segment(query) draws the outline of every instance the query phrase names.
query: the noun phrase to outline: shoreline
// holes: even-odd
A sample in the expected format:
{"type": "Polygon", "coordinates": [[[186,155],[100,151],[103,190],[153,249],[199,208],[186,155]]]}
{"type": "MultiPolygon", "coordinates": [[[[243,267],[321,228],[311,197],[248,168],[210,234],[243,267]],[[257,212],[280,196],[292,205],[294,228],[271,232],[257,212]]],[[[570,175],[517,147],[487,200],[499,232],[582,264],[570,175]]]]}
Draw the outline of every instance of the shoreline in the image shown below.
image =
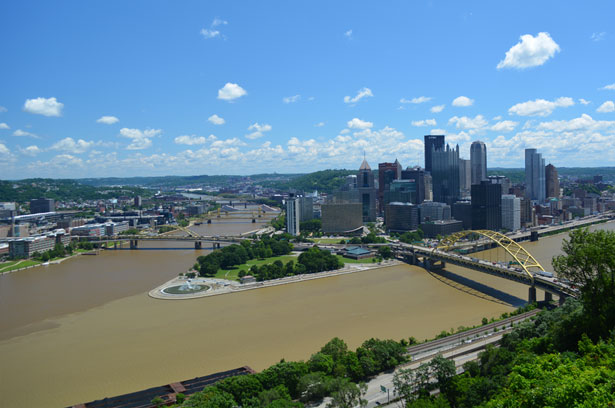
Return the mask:
{"type": "Polygon", "coordinates": [[[155,299],[166,300],[181,300],[194,299],[213,296],[236,293],[252,290],[313,280],[384,268],[402,264],[401,261],[391,259],[378,263],[359,263],[345,264],[343,268],[337,270],[320,272],[311,274],[307,274],[297,275],[266,281],[244,284],[234,281],[212,278],[197,278],[191,279],[191,283],[199,285],[206,285],[211,288],[201,292],[182,294],[170,294],[163,292],[167,288],[184,284],[187,280],[187,277],[176,277],[149,291],[148,296],[155,299]]]}

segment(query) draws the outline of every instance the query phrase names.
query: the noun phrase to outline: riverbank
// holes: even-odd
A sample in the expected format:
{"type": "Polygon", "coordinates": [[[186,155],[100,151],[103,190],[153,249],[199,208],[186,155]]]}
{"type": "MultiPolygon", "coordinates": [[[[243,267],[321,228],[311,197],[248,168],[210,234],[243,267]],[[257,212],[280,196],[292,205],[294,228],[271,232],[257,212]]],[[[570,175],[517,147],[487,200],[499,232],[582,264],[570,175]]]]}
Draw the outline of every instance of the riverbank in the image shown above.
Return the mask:
{"type": "Polygon", "coordinates": [[[71,255],[64,257],[52,260],[45,262],[30,259],[19,261],[13,265],[10,265],[5,271],[0,264],[0,274],[6,274],[24,270],[42,266],[46,266],[56,264],[58,264],[76,256],[83,255],[88,255],[92,254],[93,250],[83,250],[85,251],[74,253],[71,255]],[[22,263],[26,263],[28,265],[14,269],[9,268],[14,267],[20,265],[22,263]]]}
{"type": "Polygon", "coordinates": [[[401,264],[401,262],[396,260],[386,260],[380,263],[357,263],[345,264],[343,268],[337,270],[308,274],[296,275],[267,281],[242,284],[236,281],[212,278],[195,278],[190,280],[193,285],[205,285],[210,288],[201,292],[181,294],[170,294],[164,291],[171,287],[185,285],[188,279],[182,276],[169,280],[162,285],[152,290],[147,294],[154,299],[175,300],[182,300],[199,298],[239,292],[276,286],[348,274],[393,266],[401,264]]]}

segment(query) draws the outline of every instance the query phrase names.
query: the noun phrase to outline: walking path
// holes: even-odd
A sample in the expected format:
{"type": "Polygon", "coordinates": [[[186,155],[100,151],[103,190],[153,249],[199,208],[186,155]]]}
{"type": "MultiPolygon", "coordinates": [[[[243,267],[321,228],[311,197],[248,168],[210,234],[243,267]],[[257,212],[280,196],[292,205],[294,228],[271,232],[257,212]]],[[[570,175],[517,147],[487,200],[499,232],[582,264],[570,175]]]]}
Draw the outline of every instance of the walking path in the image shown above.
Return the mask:
{"type": "Polygon", "coordinates": [[[343,268],[336,270],[310,274],[305,274],[286,277],[267,281],[242,284],[236,281],[227,280],[212,278],[197,278],[191,279],[191,283],[197,285],[206,285],[210,287],[208,290],[200,292],[183,294],[171,294],[164,292],[165,289],[174,286],[180,286],[186,283],[188,279],[185,277],[177,277],[150,291],[148,296],[158,299],[191,299],[225,294],[281,285],[294,283],[316,279],[342,275],[401,264],[401,262],[396,260],[387,260],[380,263],[367,263],[363,264],[359,263],[346,264],[343,268]]]}

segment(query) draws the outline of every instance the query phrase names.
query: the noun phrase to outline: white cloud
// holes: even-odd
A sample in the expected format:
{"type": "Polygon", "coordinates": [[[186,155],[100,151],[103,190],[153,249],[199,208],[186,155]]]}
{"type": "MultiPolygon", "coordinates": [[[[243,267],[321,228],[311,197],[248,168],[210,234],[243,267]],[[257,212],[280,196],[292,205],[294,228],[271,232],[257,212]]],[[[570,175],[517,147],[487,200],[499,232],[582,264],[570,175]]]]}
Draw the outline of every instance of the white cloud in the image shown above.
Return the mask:
{"type": "Polygon", "coordinates": [[[3,106],[0,106],[0,113],[7,112],[7,108],[3,106]]]}
{"type": "Polygon", "coordinates": [[[400,103],[409,104],[407,103],[414,104],[419,104],[427,102],[433,99],[432,98],[432,97],[421,96],[419,97],[415,97],[411,99],[402,98],[400,101],[400,103]]]}
{"type": "Polygon", "coordinates": [[[413,121],[412,122],[412,126],[420,127],[425,126],[436,126],[437,124],[435,119],[425,119],[427,120],[413,121]]]}
{"type": "Polygon", "coordinates": [[[33,157],[42,152],[42,151],[39,147],[35,145],[32,145],[20,150],[20,152],[25,155],[33,157]]]}
{"type": "Polygon", "coordinates": [[[298,93],[297,95],[286,97],[283,98],[283,102],[286,104],[288,104],[296,102],[300,100],[301,98],[301,97],[298,93]]]}
{"type": "Polygon", "coordinates": [[[225,124],[225,120],[221,117],[216,114],[212,114],[208,119],[208,121],[216,125],[221,125],[225,124]]]}
{"type": "Polygon", "coordinates": [[[348,30],[344,33],[344,36],[349,39],[352,39],[352,35],[353,31],[354,30],[350,29],[348,30]]]}
{"type": "Polygon", "coordinates": [[[201,29],[200,33],[205,39],[209,39],[219,37],[223,37],[221,33],[216,27],[228,24],[228,22],[224,20],[218,19],[220,18],[215,18],[212,23],[211,22],[210,28],[205,28],[201,29]]]}
{"type": "Polygon", "coordinates": [[[34,99],[27,99],[24,105],[24,111],[34,114],[38,114],[50,117],[57,117],[61,116],[64,105],[57,101],[55,97],[47,98],[38,97],[34,99]]]}
{"type": "Polygon", "coordinates": [[[459,96],[453,100],[452,105],[456,107],[467,107],[473,105],[474,101],[474,100],[469,98],[465,96],[459,96]]]}
{"type": "Polygon", "coordinates": [[[519,116],[549,116],[557,107],[569,107],[574,105],[573,99],[569,97],[561,97],[553,101],[549,101],[542,99],[538,99],[517,104],[513,106],[508,110],[509,114],[515,114],[519,116]]]}
{"type": "Polygon", "coordinates": [[[615,131],[615,121],[596,121],[589,115],[583,113],[580,117],[569,120],[542,122],[536,126],[537,130],[545,130],[557,132],[572,132],[577,131],[594,132],[606,130],[615,131]]]}
{"type": "Polygon", "coordinates": [[[455,116],[449,119],[449,124],[456,124],[456,128],[461,129],[470,130],[477,130],[481,129],[487,125],[487,121],[482,115],[478,115],[473,118],[467,117],[466,116],[460,117],[455,116]]]}
{"type": "Polygon", "coordinates": [[[325,122],[320,122],[314,125],[316,127],[321,127],[325,126],[325,122]]]}
{"type": "Polygon", "coordinates": [[[364,121],[360,119],[356,118],[353,118],[353,119],[347,122],[347,124],[348,128],[353,129],[368,129],[373,127],[373,123],[372,122],[364,121]]]}
{"type": "Polygon", "coordinates": [[[615,110],[615,103],[612,101],[605,101],[597,110],[597,112],[603,113],[614,112],[615,110]]]}
{"type": "Polygon", "coordinates": [[[196,145],[205,144],[209,141],[217,140],[213,134],[208,137],[192,135],[183,135],[181,136],[175,137],[174,141],[176,144],[191,145],[196,145]]]}
{"type": "Polygon", "coordinates": [[[599,89],[602,90],[615,90],[615,83],[611,84],[605,86],[599,89]]]}
{"type": "Polygon", "coordinates": [[[264,134],[264,132],[268,132],[272,129],[271,125],[267,124],[263,124],[255,123],[250,126],[249,126],[248,130],[253,130],[253,132],[245,136],[246,138],[251,139],[256,139],[262,137],[264,134]]]}
{"type": "Polygon", "coordinates": [[[491,130],[498,132],[509,132],[515,129],[515,128],[518,124],[518,122],[516,122],[508,120],[498,122],[491,127],[491,130]]]}
{"type": "Polygon", "coordinates": [[[138,129],[122,128],[120,131],[120,135],[127,138],[131,139],[132,142],[127,146],[127,150],[140,150],[148,148],[152,146],[152,138],[160,134],[163,131],[159,129],[149,129],[142,131],[138,129]]]}
{"type": "Polygon", "coordinates": [[[590,37],[592,41],[596,42],[600,41],[604,39],[606,35],[606,32],[596,32],[592,33],[591,37],[590,37]]]}
{"type": "Polygon", "coordinates": [[[9,155],[10,153],[9,149],[4,144],[0,143],[0,155],[9,155]]]}
{"type": "Polygon", "coordinates": [[[13,132],[13,136],[22,137],[31,137],[39,139],[40,137],[37,135],[26,131],[20,130],[22,129],[17,129],[17,130],[13,132]]]}
{"type": "Polygon", "coordinates": [[[499,121],[503,118],[502,117],[501,115],[498,115],[492,118],[494,119],[492,120],[499,121]]]}
{"type": "Polygon", "coordinates": [[[11,128],[5,123],[0,123],[0,129],[6,130],[11,128]]]}
{"type": "Polygon", "coordinates": [[[351,98],[350,96],[345,96],[344,98],[344,102],[347,103],[351,103],[353,104],[366,97],[373,97],[373,93],[372,93],[371,89],[367,88],[368,87],[364,87],[358,91],[356,96],[351,98]]]}
{"type": "Polygon", "coordinates": [[[549,33],[541,32],[535,37],[529,34],[523,35],[519,38],[522,40],[507,51],[504,59],[497,64],[497,69],[508,68],[512,68],[521,69],[543,65],[546,61],[554,56],[556,52],[560,51],[559,45],[550,37],[549,33]]]}
{"type": "Polygon", "coordinates": [[[113,116],[103,116],[96,120],[97,123],[100,123],[110,125],[117,123],[119,120],[117,117],[113,116]]]}
{"type": "Polygon", "coordinates": [[[580,98],[579,100],[579,104],[580,103],[584,105],[587,105],[591,103],[591,101],[586,100],[582,98],[580,98]]]}
{"type": "Polygon", "coordinates": [[[74,154],[78,154],[83,153],[93,146],[95,142],[88,142],[84,140],[80,139],[76,141],[70,137],[66,137],[52,145],[51,149],[69,153],[74,154]]]}
{"type": "Polygon", "coordinates": [[[439,113],[443,111],[445,107],[445,105],[438,105],[431,107],[430,110],[433,113],[439,113]]]}
{"type": "Polygon", "coordinates": [[[232,83],[226,83],[223,88],[218,90],[218,99],[220,99],[228,101],[232,101],[238,98],[247,94],[247,92],[240,86],[236,84],[232,83]]]}
{"type": "Polygon", "coordinates": [[[470,142],[471,138],[470,134],[469,134],[464,131],[462,131],[457,134],[447,134],[446,137],[447,143],[455,143],[457,144],[465,142],[470,142]]]}

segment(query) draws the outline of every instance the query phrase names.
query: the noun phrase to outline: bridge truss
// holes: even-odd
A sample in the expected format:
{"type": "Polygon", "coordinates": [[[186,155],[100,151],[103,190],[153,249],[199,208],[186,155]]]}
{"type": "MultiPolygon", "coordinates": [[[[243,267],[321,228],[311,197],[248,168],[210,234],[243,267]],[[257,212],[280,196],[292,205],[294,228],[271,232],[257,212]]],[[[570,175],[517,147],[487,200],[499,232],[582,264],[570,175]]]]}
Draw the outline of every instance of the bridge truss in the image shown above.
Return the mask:
{"type": "Polygon", "coordinates": [[[470,235],[475,234],[485,237],[504,249],[519,265],[529,276],[533,282],[534,276],[531,270],[536,270],[545,272],[545,270],[539,262],[524,248],[516,242],[508,237],[498,232],[487,230],[467,230],[452,234],[442,239],[437,247],[438,250],[449,251],[455,249],[455,244],[460,240],[470,235]]]}

